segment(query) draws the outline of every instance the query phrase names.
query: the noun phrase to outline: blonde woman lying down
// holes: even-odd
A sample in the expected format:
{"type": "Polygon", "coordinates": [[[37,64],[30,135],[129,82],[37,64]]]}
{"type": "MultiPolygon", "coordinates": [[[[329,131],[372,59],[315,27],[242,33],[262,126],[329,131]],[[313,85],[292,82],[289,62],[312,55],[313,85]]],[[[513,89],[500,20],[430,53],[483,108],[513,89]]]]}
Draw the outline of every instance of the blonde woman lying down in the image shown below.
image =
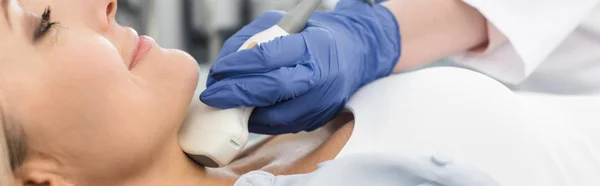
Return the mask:
{"type": "Polygon", "coordinates": [[[356,181],[356,176],[343,177],[345,173],[355,172],[368,166],[352,166],[389,159],[390,165],[399,165],[393,169],[411,173],[398,182],[407,185],[431,184],[436,185],[461,185],[463,180],[470,180],[477,171],[455,168],[462,163],[476,166],[482,175],[487,175],[505,185],[593,185],[589,175],[598,175],[598,162],[590,155],[592,151],[586,138],[569,138],[579,131],[563,130],[564,138],[552,137],[561,126],[551,125],[531,139],[532,126],[514,127],[527,122],[518,116],[524,108],[502,109],[520,103],[503,86],[482,75],[462,70],[439,69],[389,77],[364,88],[348,104],[354,115],[341,115],[315,132],[275,136],[251,147],[229,166],[218,169],[205,168],[188,159],[178,146],[177,133],[193,95],[198,79],[198,66],[190,56],[180,51],[163,49],[147,38],[137,36],[135,31],[115,23],[116,0],[0,0],[6,9],[0,9],[0,100],[2,128],[0,135],[0,185],[152,186],[175,185],[181,186],[204,185],[252,185],[258,179],[273,181],[262,185],[283,183],[277,181],[311,177],[301,181],[319,180],[312,175],[322,173],[329,164],[318,166],[321,162],[343,162],[344,158],[366,153],[379,154],[395,154],[398,160],[387,158],[346,159],[347,167],[329,181],[356,181]],[[452,81],[452,77],[467,79],[472,81],[452,81]],[[462,87],[465,92],[457,92],[456,87],[462,87]],[[426,112],[438,117],[427,117],[426,112]],[[577,153],[573,157],[564,153],[577,153]]]}

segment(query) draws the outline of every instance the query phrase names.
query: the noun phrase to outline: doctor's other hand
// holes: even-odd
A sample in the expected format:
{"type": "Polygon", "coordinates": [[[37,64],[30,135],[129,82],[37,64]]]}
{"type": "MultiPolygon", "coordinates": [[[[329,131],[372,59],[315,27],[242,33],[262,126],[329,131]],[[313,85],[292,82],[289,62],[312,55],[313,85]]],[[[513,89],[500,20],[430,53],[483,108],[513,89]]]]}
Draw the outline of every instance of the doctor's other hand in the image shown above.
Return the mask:
{"type": "Polygon", "coordinates": [[[241,45],[252,36],[276,24],[284,16],[283,12],[268,12],[246,26],[225,42],[224,46],[218,58],[210,69],[206,90],[200,96],[201,101],[210,106],[225,109],[242,106],[249,107],[256,107],[250,118],[249,129],[252,133],[269,134],[281,134],[315,130],[340,113],[349,98],[362,86],[391,73],[400,56],[400,35],[397,23],[391,12],[381,5],[370,6],[362,0],[341,0],[332,12],[317,12],[312,14],[304,30],[299,33],[281,37],[246,50],[236,52],[241,45]]]}

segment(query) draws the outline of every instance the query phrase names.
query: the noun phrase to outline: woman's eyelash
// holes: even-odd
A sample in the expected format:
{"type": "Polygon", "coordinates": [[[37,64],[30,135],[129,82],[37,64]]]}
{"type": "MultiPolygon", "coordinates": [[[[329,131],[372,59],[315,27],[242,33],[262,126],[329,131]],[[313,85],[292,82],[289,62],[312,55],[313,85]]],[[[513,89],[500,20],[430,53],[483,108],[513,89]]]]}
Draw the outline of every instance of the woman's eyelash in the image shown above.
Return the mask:
{"type": "Polygon", "coordinates": [[[35,43],[35,41],[37,41],[43,37],[53,26],[57,24],[56,22],[51,22],[51,11],[50,7],[47,7],[44,11],[41,17],[40,23],[35,30],[33,39],[35,43]]]}

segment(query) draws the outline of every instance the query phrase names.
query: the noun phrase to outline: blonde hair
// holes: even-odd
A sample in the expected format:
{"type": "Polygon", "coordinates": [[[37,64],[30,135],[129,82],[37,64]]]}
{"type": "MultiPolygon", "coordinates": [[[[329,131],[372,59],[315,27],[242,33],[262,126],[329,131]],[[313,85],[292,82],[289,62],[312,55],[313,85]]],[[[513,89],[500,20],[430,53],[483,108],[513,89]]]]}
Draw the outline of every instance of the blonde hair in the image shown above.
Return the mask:
{"type": "Polygon", "coordinates": [[[9,186],[14,184],[13,178],[14,179],[12,166],[11,165],[11,160],[10,156],[11,152],[9,152],[8,143],[7,136],[6,138],[5,131],[6,126],[5,128],[6,123],[3,122],[3,119],[0,119],[0,124],[2,128],[1,130],[0,128],[0,186],[9,186]]]}
{"type": "Polygon", "coordinates": [[[18,124],[14,123],[9,123],[7,117],[4,113],[2,108],[0,106],[0,186],[11,186],[15,184],[14,179],[14,173],[19,167],[23,163],[27,153],[27,147],[26,142],[23,135],[22,136],[23,132],[18,124]]]}

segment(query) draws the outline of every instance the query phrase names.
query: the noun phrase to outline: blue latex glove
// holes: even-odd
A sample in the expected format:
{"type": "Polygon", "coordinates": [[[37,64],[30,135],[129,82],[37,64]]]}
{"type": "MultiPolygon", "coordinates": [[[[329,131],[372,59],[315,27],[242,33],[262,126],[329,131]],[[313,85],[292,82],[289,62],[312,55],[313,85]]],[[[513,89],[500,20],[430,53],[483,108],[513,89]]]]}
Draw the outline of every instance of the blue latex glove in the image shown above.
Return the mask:
{"type": "Polygon", "coordinates": [[[249,128],[251,132],[265,134],[282,134],[316,130],[339,113],[351,95],[364,85],[391,73],[400,56],[400,36],[397,23],[392,13],[386,8],[380,5],[371,6],[362,0],[341,0],[332,12],[313,13],[304,31],[300,33],[277,38],[253,48],[236,52],[241,45],[252,36],[276,24],[284,14],[280,12],[268,12],[246,26],[225,42],[224,46],[217,60],[210,69],[206,90],[200,96],[201,101],[210,106],[224,109],[242,106],[257,107],[250,117],[249,128]]]}

